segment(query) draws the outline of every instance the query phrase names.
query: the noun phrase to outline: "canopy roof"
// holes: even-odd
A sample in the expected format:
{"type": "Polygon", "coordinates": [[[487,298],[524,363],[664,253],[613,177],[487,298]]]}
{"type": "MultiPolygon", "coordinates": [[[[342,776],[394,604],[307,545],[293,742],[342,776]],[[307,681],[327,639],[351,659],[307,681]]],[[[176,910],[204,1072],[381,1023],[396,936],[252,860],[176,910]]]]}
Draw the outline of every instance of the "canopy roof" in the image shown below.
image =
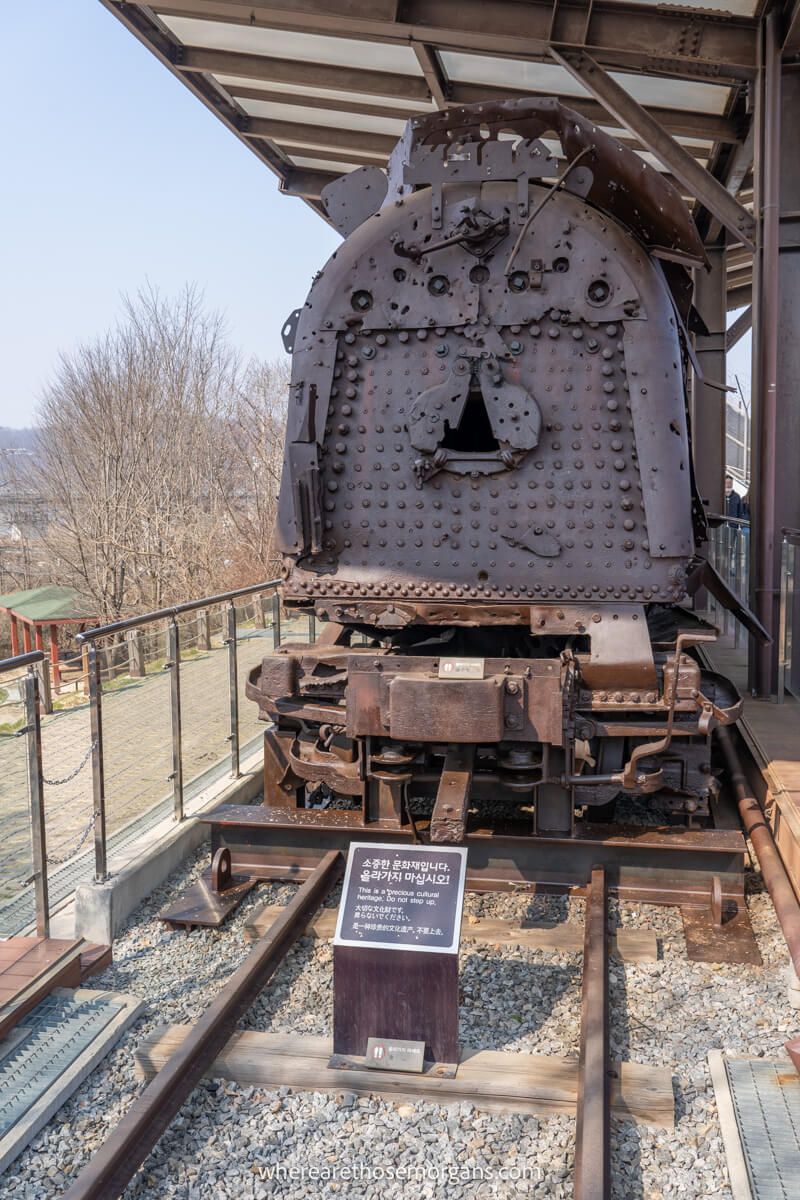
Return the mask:
{"type": "MultiPolygon", "coordinates": [[[[695,162],[703,166],[745,207],[752,206],[752,139],[749,92],[757,74],[758,28],[763,0],[712,0],[668,8],[652,0],[632,3],[620,0],[462,0],[169,0],[148,4],[100,0],[279,177],[282,192],[300,197],[324,215],[319,192],[335,176],[366,164],[384,165],[409,116],[452,106],[535,95],[556,97],[637,151],[650,164],[674,177],[675,167],[638,125],[619,119],[627,97],[639,103],[695,162]],[[601,101],[590,75],[596,64],[623,94],[616,102],[601,101]]],[[[749,303],[753,257],[748,241],[728,238],[729,308],[749,303]]],[[[680,169],[676,180],[705,237],[719,235],[720,224],[680,169]]]]}
{"type": "Polygon", "coordinates": [[[38,623],[52,623],[82,621],[93,619],[96,614],[88,608],[86,602],[77,591],[68,587],[44,586],[38,588],[16,591],[0,596],[0,609],[4,609],[25,620],[38,623]]]}

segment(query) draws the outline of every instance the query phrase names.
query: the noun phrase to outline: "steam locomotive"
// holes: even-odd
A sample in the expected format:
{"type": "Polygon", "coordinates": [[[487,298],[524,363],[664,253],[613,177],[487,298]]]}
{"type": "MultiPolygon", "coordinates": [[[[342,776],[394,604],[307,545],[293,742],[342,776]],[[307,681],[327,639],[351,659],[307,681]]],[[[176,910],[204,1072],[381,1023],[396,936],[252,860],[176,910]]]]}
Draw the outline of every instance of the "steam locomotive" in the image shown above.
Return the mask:
{"type": "Polygon", "coordinates": [[[281,645],[252,672],[247,691],[269,723],[265,738],[265,803],[302,817],[314,808],[360,810],[362,824],[410,830],[425,841],[457,842],[491,818],[538,835],[574,836],[581,823],[607,820],[620,796],[648,795],[670,821],[707,824],[717,788],[709,742],[713,728],[737,720],[742,702],[731,682],[705,669],[695,647],[717,635],[686,603],[696,587],[725,587],[697,553],[708,535],[694,482],[686,395],[690,368],[691,269],[704,264],[703,248],[686,206],[672,185],[631,151],[555,100],[525,100],[451,109],[410,120],[386,171],[364,166],[329,185],[322,194],[327,214],[345,238],[282,331],[293,361],[279,518],[284,603],[327,622],[318,643],[281,645]]]}

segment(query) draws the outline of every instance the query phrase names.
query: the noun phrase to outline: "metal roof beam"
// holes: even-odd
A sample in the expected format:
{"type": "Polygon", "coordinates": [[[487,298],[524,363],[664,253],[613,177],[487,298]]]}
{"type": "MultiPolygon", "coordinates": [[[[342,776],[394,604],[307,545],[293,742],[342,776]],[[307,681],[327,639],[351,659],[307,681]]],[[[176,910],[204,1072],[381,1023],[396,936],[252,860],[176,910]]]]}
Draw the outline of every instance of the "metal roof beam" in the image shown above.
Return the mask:
{"type": "MultiPolygon", "coordinates": [[[[291,159],[301,157],[315,160],[321,162],[350,163],[356,166],[367,165],[373,165],[385,168],[387,160],[385,154],[373,154],[351,149],[343,150],[323,149],[315,145],[306,145],[294,142],[292,144],[278,147],[284,155],[291,159]]],[[[344,172],[340,169],[335,170],[336,177],[339,177],[351,168],[347,168],[344,172]]]]}
{"type": "Polygon", "coordinates": [[[727,353],[748,333],[752,326],[752,305],[748,305],[748,307],[737,317],[733,323],[726,331],[726,342],[725,347],[727,353]]]}
{"type": "MultiPolygon", "coordinates": [[[[266,92],[257,89],[234,85],[224,85],[232,98],[238,101],[245,100],[260,100],[293,107],[312,107],[318,110],[406,120],[411,116],[422,114],[399,108],[360,103],[345,96],[336,99],[314,97],[296,93],[266,92]]],[[[638,139],[630,136],[614,134],[615,140],[621,144],[641,152],[646,149],[638,139]]],[[[710,151],[704,147],[688,146],[686,151],[698,159],[707,159],[710,151]]],[[[603,120],[609,122],[608,114],[603,113],[603,120]]]]}
{"type": "Polygon", "coordinates": [[[265,138],[275,142],[290,146],[318,147],[324,150],[351,151],[382,156],[385,162],[398,140],[393,136],[358,130],[347,130],[334,127],[250,117],[241,130],[246,137],[265,138]]]}
{"type": "Polygon", "coordinates": [[[382,105],[354,100],[347,96],[333,98],[312,96],[301,93],[266,90],[230,84],[220,84],[235,100],[253,100],[297,107],[312,108],[316,110],[379,117],[405,121],[410,117],[434,110],[421,110],[382,105]]]}
{"type": "Polygon", "coordinates": [[[788,0],[786,5],[785,30],[782,52],[786,56],[800,53],[800,0],[788,0]]]}
{"type": "Polygon", "coordinates": [[[425,43],[413,40],[412,47],[431,94],[440,110],[448,107],[449,91],[449,85],[437,51],[425,43]]]}
{"type": "MultiPolygon", "coordinates": [[[[736,197],[748,173],[752,170],[754,158],[754,140],[755,130],[754,121],[751,119],[745,139],[731,153],[726,167],[721,178],[721,182],[732,196],[736,197]]],[[[717,240],[721,232],[722,223],[717,216],[712,214],[705,240],[712,242],[717,240]]]]}
{"type": "MultiPolygon", "coordinates": [[[[553,16],[553,0],[491,0],[349,0],[345,3],[328,0],[218,0],[170,0],[152,5],[159,13],[302,32],[403,43],[417,40],[432,47],[522,58],[547,59],[553,16]]],[[[559,5],[558,34],[560,43],[586,47],[606,65],[713,81],[753,79],[756,71],[756,19],[726,14],[724,21],[717,12],[650,7],[613,0],[596,0],[588,13],[584,0],[563,0],[559,5]]]]}
{"type": "Polygon", "coordinates": [[[280,190],[282,194],[310,199],[318,200],[325,185],[340,177],[337,172],[330,172],[306,168],[290,168],[280,185],[280,190]]]}
{"type": "MultiPolygon", "coordinates": [[[[590,97],[544,92],[534,92],[518,88],[507,88],[453,81],[451,85],[451,100],[457,104],[487,103],[505,99],[518,99],[530,96],[553,98],[599,125],[612,124],[605,108],[590,97]]],[[[736,123],[722,116],[665,108],[654,108],[652,110],[664,127],[677,136],[692,137],[714,142],[737,143],[742,139],[736,123]]]]}
{"type": "Polygon", "coordinates": [[[751,214],[659,124],[657,120],[632,97],[597,63],[587,54],[551,49],[552,57],[563,66],[626,128],[645,145],[672,174],[714,215],[739,239],[752,246],[755,238],[755,223],[751,214]]]}
{"type": "Polygon", "coordinates": [[[752,284],[748,283],[734,288],[729,288],[727,292],[727,311],[738,309],[750,305],[752,301],[752,284]]]}
{"type": "Polygon", "coordinates": [[[752,281],[753,273],[752,265],[750,265],[728,272],[726,278],[728,288],[736,288],[752,281]]]}

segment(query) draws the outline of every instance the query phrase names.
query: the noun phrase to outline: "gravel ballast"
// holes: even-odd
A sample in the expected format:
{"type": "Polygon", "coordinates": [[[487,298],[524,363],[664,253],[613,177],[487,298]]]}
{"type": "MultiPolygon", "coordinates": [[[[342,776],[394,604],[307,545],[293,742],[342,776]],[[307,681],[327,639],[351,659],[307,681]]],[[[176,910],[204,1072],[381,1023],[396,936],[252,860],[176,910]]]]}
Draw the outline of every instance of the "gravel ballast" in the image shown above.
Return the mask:
{"type": "MultiPolygon", "coordinates": [[[[468,1104],[445,1106],[325,1094],[262,1090],[209,1080],[197,1088],[124,1195],[133,1198],[374,1197],[571,1197],[574,1119],[485,1114],[468,1104]]],[[[657,963],[610,963],[612,1057],[672,1067],[676,1101],[676,1128],[672,1133],[614,1121],[612,1132],[613,1195],[622,1199],[730,1198],[725,1158],[707,1062],[709,1048],[774,1059],[783,1056],[783,1042],[797,1031],[797,1016],[787,1002],[787,953],[759,873],[748,875],[748,906],[764,961],[761,967],[688,962],[678,909],[611,903],[614,923],[654,929],[660,941],[657,963]]],[[[0,1180],[0,1198],[31,1200],[60,1196],[118,1121],[143,1086],[134,1074],[133,1049],[157,1025],[196,1020],[247,952],[242,928],[253,908],[287,901],[295,890],[291,885],[261,884],[221,931],[169,932],[157,919],[158,910],[208,863],[204,850],[137,909],[115,946],[115,964],[87,985],[132,993],[148,1001],[147,1012],[0,1180]]],[[[499,1050],[578,1055],[582,955],[463,943],[461,961],[461,1041],[499,1050]]],[[[332,1022],[332,949],[308,935],[297,944],[241,1025],[245,1028],[315,1034],[329,1034],[332,1022]]],[[[514,894],[466,895],[466,913],[519,919],[583,920],[582,900],[514,894]]]]}

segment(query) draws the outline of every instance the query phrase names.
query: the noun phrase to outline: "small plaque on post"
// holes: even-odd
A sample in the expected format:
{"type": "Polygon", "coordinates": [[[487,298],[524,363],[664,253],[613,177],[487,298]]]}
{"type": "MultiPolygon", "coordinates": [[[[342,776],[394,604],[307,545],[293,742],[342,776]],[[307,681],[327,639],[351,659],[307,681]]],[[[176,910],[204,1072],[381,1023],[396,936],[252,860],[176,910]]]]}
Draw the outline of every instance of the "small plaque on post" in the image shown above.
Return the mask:
{"type": "Polygon", "coordinates": [[[388,1039],[368,1038],[366,1060],[365,1065],[373,1069],[392,1070],[421,1073],[424,1067],[424,1043],[397,1039],[388,1039]]]}
{"type": "Polygon", "coordinates": [[[466,873],[467,849],[455,847],[351,843],[334,939],[334,1056],[357,1056],[363,1063],[371,1043],[422,1042],[427,1063],[456,1064],[458,1059],[458,953],[466,873]]]}

